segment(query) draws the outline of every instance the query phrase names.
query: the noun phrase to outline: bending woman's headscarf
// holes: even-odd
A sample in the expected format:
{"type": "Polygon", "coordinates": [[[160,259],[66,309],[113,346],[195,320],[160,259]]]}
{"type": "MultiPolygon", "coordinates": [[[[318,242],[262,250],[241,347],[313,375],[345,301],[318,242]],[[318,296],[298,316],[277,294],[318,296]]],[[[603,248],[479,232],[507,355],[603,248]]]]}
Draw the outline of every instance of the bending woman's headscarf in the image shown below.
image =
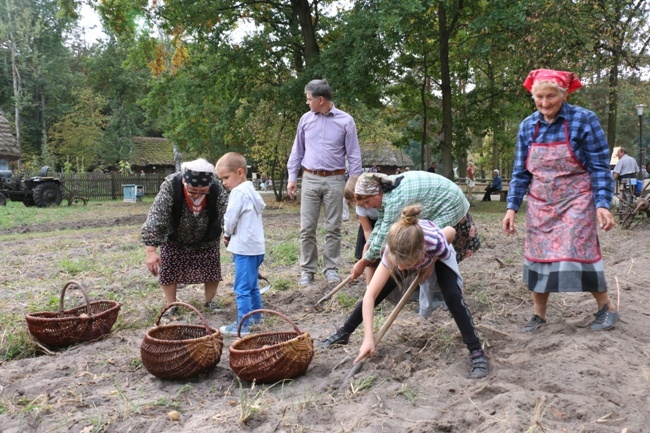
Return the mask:
{"type": "Polygon", "coordinates": [[[540,81],[549,81],[555,83],[569,94],[583,86],[577,76],[572,72],[543,69],[538,69],[530,72],[523,84],[523,87],[527,89],[530,93],[534,84],[540,81]]]}
{"type": "Polygon", "coordinates": [[[186,184],[195,187],[202,187],[209,186],[214,178],[214,166],[204,159],[203,158],[183,163],[181,167],[182,176],[186,184]]]}
{"type": "Polygon", "coordinates": [[[355,188],[354,193],[358,195],[367,196],[377,195],[381,192],[387,192],[396,188],[404,177],[405,176],[400,176],[393,178],[381,173],[368,172],[360,175],[357,181],[355,188]]]}

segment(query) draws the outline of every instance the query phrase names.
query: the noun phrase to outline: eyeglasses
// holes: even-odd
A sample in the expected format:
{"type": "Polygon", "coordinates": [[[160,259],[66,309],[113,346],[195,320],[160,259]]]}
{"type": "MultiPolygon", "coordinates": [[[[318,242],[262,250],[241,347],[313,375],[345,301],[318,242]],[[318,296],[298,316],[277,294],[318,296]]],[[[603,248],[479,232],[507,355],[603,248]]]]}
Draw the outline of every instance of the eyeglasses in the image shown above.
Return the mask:
{"type": "Polygon", "coordinates": [[[207,195],[209,192],[209,190],[206,191],[202,190],[197,190],[192,187],[190,187],[186,186],[186,190],[188,194],[193,195],[207,195]]]}

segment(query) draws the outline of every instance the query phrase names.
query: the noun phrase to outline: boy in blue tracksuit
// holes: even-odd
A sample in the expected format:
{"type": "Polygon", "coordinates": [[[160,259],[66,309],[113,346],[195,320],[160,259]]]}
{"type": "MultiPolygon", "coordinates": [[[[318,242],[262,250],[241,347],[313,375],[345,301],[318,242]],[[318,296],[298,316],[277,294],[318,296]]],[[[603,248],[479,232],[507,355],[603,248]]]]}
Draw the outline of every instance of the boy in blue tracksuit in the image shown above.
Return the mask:
{"type": "MultiPolygon", "coordinates": [[[[238,321],[220,328],[220,332],[225,335],[237,335],[237,329],[243,316],[251,311],[262,308],[262,300],[258,285],[258,270],[264,259],[265,247],[265,242],[262,219],[262,212],[266,205],[261,196],[255,189],[252,182],[246,180],[247,166],[245,158],[241,154],[234,152],[229,152],[222,156],[217,162],[215,171],[222,183],[230,192],[227,209],[224,218],[224,241],[229,252],[233,253],[233,260],[235,267],[235,275],[234,288],[238,311],[238,321]]],[[[240,334],[245,335],[250,334],[250,325],[261,321],[261,314],[249,317],[242,327],[240,334]]]]}

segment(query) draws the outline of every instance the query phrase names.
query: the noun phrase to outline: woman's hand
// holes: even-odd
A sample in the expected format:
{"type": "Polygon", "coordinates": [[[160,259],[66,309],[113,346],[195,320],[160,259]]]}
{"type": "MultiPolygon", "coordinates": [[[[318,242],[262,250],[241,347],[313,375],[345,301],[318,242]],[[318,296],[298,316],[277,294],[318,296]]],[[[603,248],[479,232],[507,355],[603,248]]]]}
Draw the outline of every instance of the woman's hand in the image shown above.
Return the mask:
{"type": "Polygon", "coordinates": [[[375,347],[374,338],[372,335],[365,337],[363,342],[359,350],[359,354],[355,360],[354,360],[353,364],[357,363],[367,356],[372,357],[375,353],[375,347]]]}
{"type": "Polygon", "coordinates": [[[608,231],[617,225],[611,213],[608,209],[604,208],[597,208],[597,220],[600,228],[606,231],[608,231]]]}
{"type": "Polygon", "coordinates": [[[160,266],[161,262],[159,254],[154,250],[147,249],[146,254],[146,264],[148,269],[153,276],[158,276],[160,266]]]}
{"type": "Polygon", "coordinates": [[[516,212],[512,209],[508,209],[502,222],[502,227],[505,233],[509,235],[512,235],[516,233],[515,222],[515,218],[516,212]]]}
{"type": "Polygon", "coordinates": [[[352,280],[354,280],[362,274],[369,263],[369,261],[363,258],[362,258],[353,266],[351,272],[352,280]]]}

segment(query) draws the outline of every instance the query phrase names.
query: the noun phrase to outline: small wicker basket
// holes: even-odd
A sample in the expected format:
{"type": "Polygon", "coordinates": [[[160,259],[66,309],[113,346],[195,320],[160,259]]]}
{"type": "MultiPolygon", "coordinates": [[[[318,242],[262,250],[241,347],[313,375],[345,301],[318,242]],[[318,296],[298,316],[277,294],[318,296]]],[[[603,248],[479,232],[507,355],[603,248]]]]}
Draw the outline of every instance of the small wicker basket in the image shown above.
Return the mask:
{"type": "Polygon", "coordinates": [[[219,330],[210,327],[202,314],[191,305],[180,302],[169,303],[162,311],[157,318],[156,326],[147,330],[141,345],[141,361],[149,373],[161,379],[176,380],[189,378],[212,370],[220,361],[223,345],[223,340],[219,330]],[[203,326],[186,324],[171,324],[159,326],[163,313],[173,306],[181,306],[193,310],[203,322],[203,326]]]}
{"type": "Polygon", "coordinates": [[[70,281],[64,285],[61,295],[58,312],[42,312],[32,313],[25,316],[28,328],[33,337],[43,344],[56,348],[68,346],[77,343],[96,339],[109,333],[118,316],[121,305],[117,302],[105,300],[90,302],[85,288],[80,282],[70,281]],[[67,289],[72,286],[79,288],[83,294],[86,304],[64,311],[64,297],[67,289]]]}
{"type": "Polygon", "coordinates": [[[238,330],[238,338],[240,334],[242,325],[249,316],[260,313],[267,313],[279,316],[287,321],[295,330],[290,332],[270,332],[251,335],[239,339],[232,343],[229,349],[230,355],[230,366],[240,379],[250,382],[255,381],[259,383],[272,383],[283,380],[294,378],[305,373],[313,357],[313,341],[309,334],[301,332],[297,327],[287,316],[272,310],[261,309],[252,311],[242,317],[238,330]]]}

